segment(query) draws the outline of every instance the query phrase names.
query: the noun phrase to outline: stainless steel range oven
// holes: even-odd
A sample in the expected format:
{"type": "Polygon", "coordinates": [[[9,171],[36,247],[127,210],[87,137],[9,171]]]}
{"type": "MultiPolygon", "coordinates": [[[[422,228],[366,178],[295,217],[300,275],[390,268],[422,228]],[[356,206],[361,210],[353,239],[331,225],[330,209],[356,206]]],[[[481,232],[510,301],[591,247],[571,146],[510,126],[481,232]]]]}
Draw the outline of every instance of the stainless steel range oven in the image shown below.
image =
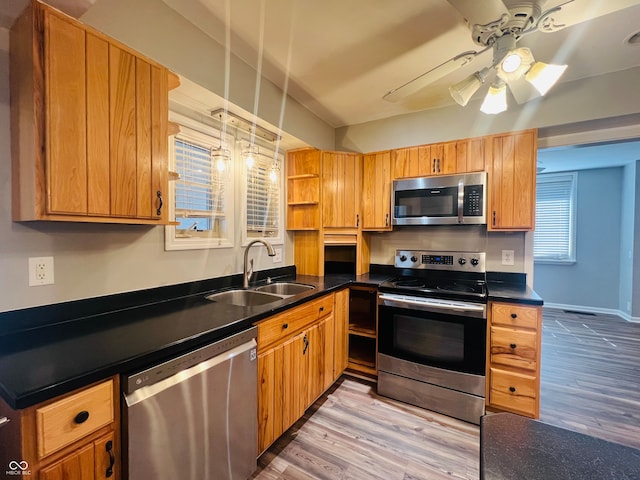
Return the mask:
{"type": "Polygon", "coordinates": [[[486,302],[485,253],[413,251],[398,250],[395,259],[397,277],[381,284],[378,296],[378,390],[380,394],[477,424],[484,413],[486,350],[486,302]]]}

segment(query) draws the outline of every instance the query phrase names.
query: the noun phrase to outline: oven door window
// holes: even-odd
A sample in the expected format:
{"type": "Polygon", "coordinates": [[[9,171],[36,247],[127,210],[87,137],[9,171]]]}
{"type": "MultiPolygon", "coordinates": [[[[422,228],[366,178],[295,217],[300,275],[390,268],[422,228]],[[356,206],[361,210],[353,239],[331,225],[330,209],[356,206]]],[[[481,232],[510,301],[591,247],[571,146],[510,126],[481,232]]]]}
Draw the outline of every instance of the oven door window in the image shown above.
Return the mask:
{"type": "Polygon", "coordinates": [[[431,189],[401,190],[395,192],[395,218],[402,218],[421,217],[425,216],[432,217],[453,217],[458,215],[458,187],[444,187],[443,188],[431,189]]]}
{"type": "Polygon", "coordinates": [[[414,311],[397,308],[380,306],[379,349],[381,353],[394,357],[420,364],[467,373],[485,375],[486,320],[481,319],[414,311]]]}

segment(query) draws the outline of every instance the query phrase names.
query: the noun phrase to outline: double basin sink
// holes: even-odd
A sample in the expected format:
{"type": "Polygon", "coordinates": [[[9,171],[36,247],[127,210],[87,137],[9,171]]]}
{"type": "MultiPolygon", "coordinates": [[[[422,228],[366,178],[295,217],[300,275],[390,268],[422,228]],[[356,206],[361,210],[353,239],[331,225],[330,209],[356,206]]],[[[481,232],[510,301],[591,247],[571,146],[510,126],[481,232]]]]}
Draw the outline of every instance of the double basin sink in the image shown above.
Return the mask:
{"type": "Polygon", "coordinates": [[[250,289],[234,289],[212,294],[205,297],[208,300],[216,302],[249,307],[263,305],[279,301],[286,298],[306,292],[315,288],[314,286],[304,284],[289,282],[277,282],[250,289]]]}

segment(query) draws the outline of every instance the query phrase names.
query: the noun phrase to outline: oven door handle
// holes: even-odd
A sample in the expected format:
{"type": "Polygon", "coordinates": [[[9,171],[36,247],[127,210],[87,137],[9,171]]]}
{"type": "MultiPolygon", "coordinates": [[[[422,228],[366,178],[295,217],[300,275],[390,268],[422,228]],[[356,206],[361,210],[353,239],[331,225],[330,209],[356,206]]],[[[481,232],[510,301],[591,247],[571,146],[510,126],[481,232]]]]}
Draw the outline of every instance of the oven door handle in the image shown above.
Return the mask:
{"type": "Polygon", "coordinates": [[[431,311],[468,313],[476,316],[480,316],[484,317],[486,311],[486,307],[483,303],[477,305],[443,301],[432,299],[420,298],[400,297],[396,295],[387,295],[380,293],[379,298],[383,306],[387,306],[403,308],[412,308],[418,310],[431,311]]]}

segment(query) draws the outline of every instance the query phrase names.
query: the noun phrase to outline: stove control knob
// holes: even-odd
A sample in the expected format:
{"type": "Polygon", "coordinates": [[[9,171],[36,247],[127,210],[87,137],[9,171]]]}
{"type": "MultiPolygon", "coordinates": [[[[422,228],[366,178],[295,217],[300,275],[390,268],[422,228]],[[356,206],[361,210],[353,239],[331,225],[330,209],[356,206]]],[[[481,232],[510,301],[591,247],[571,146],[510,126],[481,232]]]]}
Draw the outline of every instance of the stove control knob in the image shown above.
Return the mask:
{"type": "Polygon", "coordinates": [[[479,264],[479,260],[477,258],[473,258],[471,259],[471,263],[473,266],[477,266],[479,264]]]}
{"type": "Polygon", "coordinates": [[[406,255],[401,255],[400,257],[400,261],[403,262],[405,262],[407,259],[406,255]]]}
{"type": "Polygon", "coordinates": [[[465,265],[466,263],[466,259],[462,257],[461,256],[458,260],[458,263],[461,265],[465,265]]]}
{"type": "Polygon", "coordinates": [[[411,262],[414,263],[415,263],[419,260],[418,259],[416,256],[412,256],[411,258],[411,262]]]}

